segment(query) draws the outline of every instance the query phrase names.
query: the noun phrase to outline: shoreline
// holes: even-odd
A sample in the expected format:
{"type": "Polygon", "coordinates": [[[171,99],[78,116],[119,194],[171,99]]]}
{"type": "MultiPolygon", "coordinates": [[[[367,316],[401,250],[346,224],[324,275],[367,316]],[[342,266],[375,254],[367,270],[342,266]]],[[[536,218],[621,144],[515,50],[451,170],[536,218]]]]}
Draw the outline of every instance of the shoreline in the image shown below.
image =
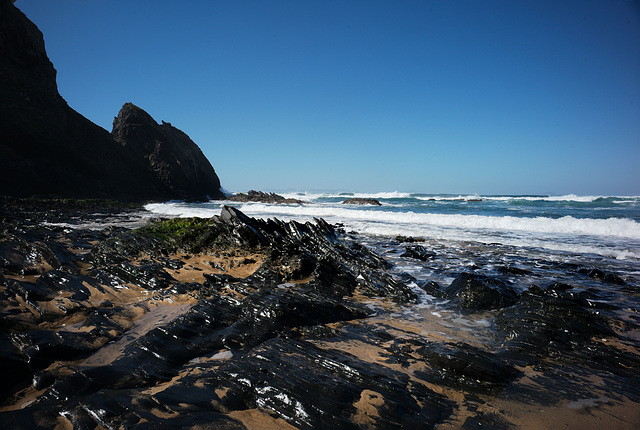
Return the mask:
{"type": "MultiPolygon", "coordinates": [[[[2,298],[4,360],[27,377],[12,383],[26,390],[23,397],[7,392],[0,411],[0,422],[27,428],[29,423],[123,425],[138,422],[193,423],[190,419],[205,420],[196,398],[204,393],[213,405],[206,420],[239,428],[306,427],[316,422],[315,408],[328,408],[333,424],[367,427],[400,422],[438,428],[456,428],[473,425],[531,428],[544,424],[596,427],[632,428],[640,423],[640,393],[636,392],[638,373],[630,366],[640,364],[637,346],[640,339],[634,311],[624,320],[616,319],[617,310],[586,307],[570,289],[518,290],[519,301],[511,307],[460,310],[456,296],[439,299],[432,295],[445,292],[447,288],[422,285],[402,274],[422,261],[396,253],[409,244],[381,244],[382,257],[326,224],[276,223],[252,219],[231,208],[216,220],[148,221],[142,229],[110,228],[102,231],[39,225],[34,214],[21,222],[18,212],[4,219],[0,250],[4,259],[17,266],[21,249],[34,250],[36,258],[22,260],[23,268],[3,265],[2,298]],[[507,349],[477,338],[473,331],[460,331],[455,344],[444,328],[454,320],[489,321],[491,334],[501,336],[494,323],[509,314],[509,321],[522,321],[517,309],[537,312],[537,302],[574,316],[571,345],[537,338],[536,350],[524,350],[506,336],[507,349]],[[459,373],[459,361],[497,366],[502,372],[459,373]],[[578,353],[586,348],[598,353],[601,370],[596,372],[578,353]],[[324,406],[326,397],[346,400],[348,406],[324,406]],[[116,407],[101,393],[108,389],[117,393],[116,407]],[[416,288],[431,295],[428,303],[417,301],[416,288]],[[101,419],[88,414],[86,408],[107,411],[101,419]],[[331,378],[319,386],[313,374],[331,378]],[[64,392],[69,399],[64,401],[50,394],[64,392]],[[566,395],[557,395],[558,388],[570,389],[566,395]],[[258,369],[266,370],[270,376],[265,380],[258,369]],[[28,356],[32,365],[19,364],[28,356]],[[594,312],[607,315],[602,322],[594,312]]],[[[424,257],[436,269],[445,250],[431,246],[436,257],[424,257]]],[[[542,313],[536,316],[549,324],[563,324],[542,313]]],[[[635,292],[636,285],[626,282],[624,288],[635,292]]],[[[519,275],[539,280],[543,274],[519,275]]],[[[64,214],[58,207],[54,212],[63,221],[64,214]]],[[[94,212],[83,215],[104,220],[94,212]]],[[[558,341],[564,326],[558,325],[558,341]]]]}

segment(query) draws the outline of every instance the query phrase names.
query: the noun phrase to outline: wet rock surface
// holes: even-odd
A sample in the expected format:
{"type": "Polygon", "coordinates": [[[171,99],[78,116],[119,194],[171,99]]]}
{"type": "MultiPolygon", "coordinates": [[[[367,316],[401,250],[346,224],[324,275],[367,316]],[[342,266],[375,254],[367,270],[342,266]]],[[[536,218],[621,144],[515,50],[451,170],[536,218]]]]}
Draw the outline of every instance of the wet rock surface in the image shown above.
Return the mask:
{"type": "Polygon", "coordinates": [[[191,428],[526,428],[513,404],[582,411],[588,408],[592,418],[600,411],[609,417],[623,407],[627,416],[616,421],[619,428],[633,428],[638,418],[640,356],[633,340],[638,331],[636,280],[607,269],[583,268],[545,262],[506,261],[502,254],[497,265],[484,255],[486,266],[452,265],[448,250],[426,242],[410,246],[392,239],[375,251],[320,219],[306,223],[254,219],[233,208],[224,206],[219,217],[153,220],[125,226],[112,225],[136,214],[119,208],[100,211],[77,204],[52,210],[22,201],[4,202],[0,235],[0,425],[4,428],[191,428]],[[539,271],[544,267],[567,275],[552,283],[539,271]],[[625,302],[611,288],[625,289],[625,302]],[[415,270],[430,270],[431,278],[420,275],[415,270]]]}
{"type": "Polygon", "coordinates": [[[514,304],[518,301],[518,297],[515,291],[503,282],[495,278],[487,277],[471,273],[462,273],[456,277],[453,281],[444,291],[444,295],[456,303],[463,309],[472,310],[495,309],[505,308],[514,304]]]}

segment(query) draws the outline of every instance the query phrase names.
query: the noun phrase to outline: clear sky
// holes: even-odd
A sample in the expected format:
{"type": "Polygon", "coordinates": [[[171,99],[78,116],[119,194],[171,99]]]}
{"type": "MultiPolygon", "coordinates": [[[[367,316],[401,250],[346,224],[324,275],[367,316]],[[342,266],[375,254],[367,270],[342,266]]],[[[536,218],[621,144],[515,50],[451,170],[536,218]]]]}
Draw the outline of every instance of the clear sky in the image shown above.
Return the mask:
{"type": "Polygon", "coordinates": [[[206,153],[227,191],[401,191],[434,193],[640,195],[640,2],[636,0],[440,0],[284,1],[18,0],[15,4],[42,30],[49,56],[58,72],[58,89],[70,106],[108,131],[121,106],[129,101],[187,133],[206,153]]]}

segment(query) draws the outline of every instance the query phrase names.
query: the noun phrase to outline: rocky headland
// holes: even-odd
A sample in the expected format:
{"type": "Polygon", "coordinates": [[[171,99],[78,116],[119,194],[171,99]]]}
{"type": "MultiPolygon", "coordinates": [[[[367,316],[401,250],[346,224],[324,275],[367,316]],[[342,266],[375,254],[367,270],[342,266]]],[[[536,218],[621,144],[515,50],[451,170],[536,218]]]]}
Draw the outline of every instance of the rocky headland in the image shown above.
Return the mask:
{"type": "Polygon", "coordinates": [[[130,103],[125,104],[115,120],[111,133],[93,123],[71,108],[59,94],[56,82],[56,71],[46,54],[42,32],[9,0],[0,0],[0,116],[0,195],[19,197],[91,198],[133,201],[167,200],[172,199],[195,200],[219,199],[225,197],[220,190],[220,182],[212,166],[197,146],[186,134],[166,123],[159,125],[144,111],[130,103]]]}

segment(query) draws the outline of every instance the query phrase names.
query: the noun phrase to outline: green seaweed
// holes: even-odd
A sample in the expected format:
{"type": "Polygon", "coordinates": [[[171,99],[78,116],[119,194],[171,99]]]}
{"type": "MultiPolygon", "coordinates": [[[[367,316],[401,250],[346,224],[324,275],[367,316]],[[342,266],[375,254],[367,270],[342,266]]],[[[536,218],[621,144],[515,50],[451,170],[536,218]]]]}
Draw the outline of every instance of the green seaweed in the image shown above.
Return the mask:
{"type": "Polygon", "coordinates": [[[144,226],[137,229],[137,233],[152,237],[159,241],[169,248],[173,248],[189,252],[202,252],[206,250],[217,249],[226,249],[238,243],[234,240],[232,230],[226,225],[220,221],[218,217],[206,218],[201,218],[193,217],[191,218],[176,218],[153,221],[144,226]]]}

